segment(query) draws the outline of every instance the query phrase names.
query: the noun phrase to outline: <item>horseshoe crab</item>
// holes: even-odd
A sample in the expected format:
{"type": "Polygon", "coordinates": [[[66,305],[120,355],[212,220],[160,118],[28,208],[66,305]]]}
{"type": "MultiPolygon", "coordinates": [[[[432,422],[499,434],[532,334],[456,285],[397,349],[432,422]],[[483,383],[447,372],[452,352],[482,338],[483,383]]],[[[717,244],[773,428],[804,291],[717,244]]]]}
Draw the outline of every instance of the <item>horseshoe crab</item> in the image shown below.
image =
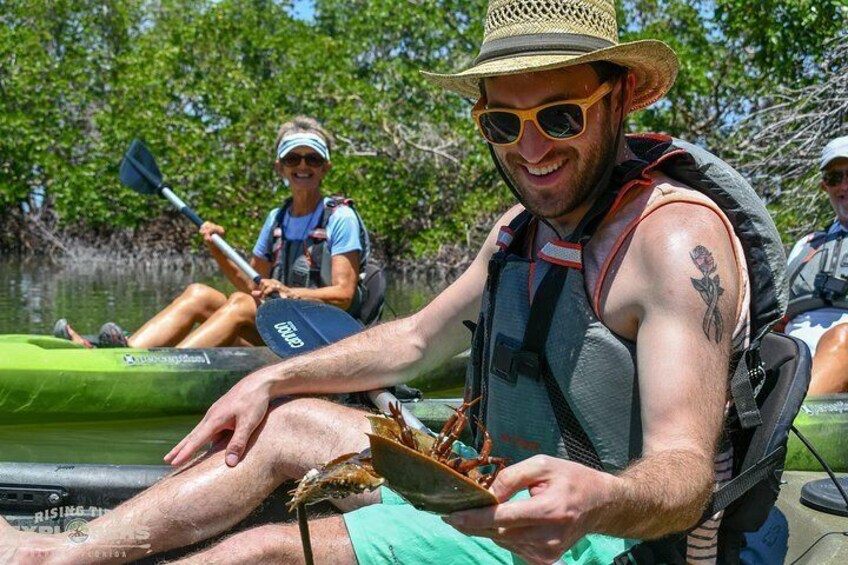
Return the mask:
{"type": "Polygon", "coordinates": [[[369,434],[370,448],[359,454],[354,453],[343,455],[308,473],[292,493],[291,509],[301,503],[310,504],[331,498],[342,498],[374,489],[384,483],[418,509],[444,514],[460,510],[497,504],[497,499],[487,489],[505,464],[503,459],[490,456],[492,442],[486,429],[478,422],[484,440],[478,458],[465,459],[453,451],[453,446],[467,422],[466,412],[478,399],[463,403],[448,420],[436,438],[407,426],[397,404],[390,404],[390,417],[371,415],[367,416],[373,432],[369,434]],[[493,465],[495,469],[490,473],[481,472],[480,466],[493,465]]]}

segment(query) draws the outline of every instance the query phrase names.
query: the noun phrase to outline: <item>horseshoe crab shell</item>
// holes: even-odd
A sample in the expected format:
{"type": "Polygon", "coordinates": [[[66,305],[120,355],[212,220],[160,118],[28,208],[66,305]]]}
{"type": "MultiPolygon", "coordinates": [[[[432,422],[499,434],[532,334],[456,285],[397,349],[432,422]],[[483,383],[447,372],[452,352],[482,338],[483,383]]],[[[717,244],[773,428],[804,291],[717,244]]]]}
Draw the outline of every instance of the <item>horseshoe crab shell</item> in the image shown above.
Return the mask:
{"type": "MultiPolygon", "coordinates": [[[[372,464],[375,471],[386,480],[386,484],[416,508],[441,514],[447,514],[461,510],[494,505],[499,503],[493,494],[472,480],[421,452],[406,447],[395,439],[399,433],[399,428],[395,422],[386,418],[369,417],[374,433],[368,434],[370,440],[372,464]]],[[[419,447],[428,449],[433,442],[432,438],[414,430],[414,438],[419,447]]]]}

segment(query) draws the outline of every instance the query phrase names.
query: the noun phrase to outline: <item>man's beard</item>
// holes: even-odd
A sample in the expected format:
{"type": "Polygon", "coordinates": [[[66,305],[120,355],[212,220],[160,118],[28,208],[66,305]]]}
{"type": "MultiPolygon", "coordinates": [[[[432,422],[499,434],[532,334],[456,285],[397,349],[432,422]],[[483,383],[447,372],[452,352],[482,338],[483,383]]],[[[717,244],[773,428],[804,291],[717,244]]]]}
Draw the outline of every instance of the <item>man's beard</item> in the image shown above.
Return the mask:
{"type": "Polygon", "coordinates": [[[603,137],[577,160],[577,153],[570,149],[551,155],[565,160],[576,169],[575,173],[564,179],[558,186],[547,188],[555,194],[546,198],[536,189],[525,189],[518,180],[520,176],[515,173],[521,165],[509,162],[503,163],[503,168],[513,187],[517,190],[521,204],[535,216],[550,220],[561,218],[574,211],[585,203],[594,201],[607,186],[599,186],[607,169],[614,167],[616,150],[614,134],[605,126],[603,137]]]}

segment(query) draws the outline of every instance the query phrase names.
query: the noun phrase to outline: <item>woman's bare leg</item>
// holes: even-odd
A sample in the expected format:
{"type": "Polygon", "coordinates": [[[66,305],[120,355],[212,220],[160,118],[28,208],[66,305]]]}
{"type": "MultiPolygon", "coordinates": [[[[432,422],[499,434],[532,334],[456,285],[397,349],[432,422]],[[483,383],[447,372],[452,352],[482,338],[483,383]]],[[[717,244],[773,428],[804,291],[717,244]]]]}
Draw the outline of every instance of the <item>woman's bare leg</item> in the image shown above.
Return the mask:
{"type": "MultiPolygon", "coordinates": [[[[286,479],[302,477],[309,469],[345,453],[362,451],[368,443],[365,433],[370,428],[363,412],[317,399],[304,398],[294,400],[272,409],[250,443],[244,459],[233,469],[225,465],[223,451],[219,450],[195,465],[167,478],[103,516],[88,523],[88,537],[81,544],[70,541],[67,534],[40,535],[17,532],[0,519],[0,556],[5,564],[84,564],[128,562],[167,550],[192,544],[225,531],[243,519],[286,479]]],[[[345,500],[338,506],[350,509],[377,501],[377,495],[372,493],[345,500]]]]}
{"type": "Polygon", "coordinates": [[[848,324],[840,324],[830,329],[822,335],[817,345],[812,367],[812,379],[808,393],[810,395],[817,395],[848,392],[848,324]]]}
{"type": "Polygon", "coordinates": [[[202,348],[240,345],[247,341],[253,344],[262,344],[261,339],[255,329],[255,323],[257,307],[256,300],[250,295],[240,292],[235,292],[227,299],[225,304],[221,307],[199,327],[177,344],[178,348],[202,348]]]}
{"type": "Polygon", "coordinates": [[[215,312],[226,304],[227,300],[226,295],[206,285],[196,283],[188,286],[185,291],[168,306],[147,322],[128,339],[130,347],[138,348],[175,346],[190,333],[195,324],[201,324],[211,317],[215,312]]]}

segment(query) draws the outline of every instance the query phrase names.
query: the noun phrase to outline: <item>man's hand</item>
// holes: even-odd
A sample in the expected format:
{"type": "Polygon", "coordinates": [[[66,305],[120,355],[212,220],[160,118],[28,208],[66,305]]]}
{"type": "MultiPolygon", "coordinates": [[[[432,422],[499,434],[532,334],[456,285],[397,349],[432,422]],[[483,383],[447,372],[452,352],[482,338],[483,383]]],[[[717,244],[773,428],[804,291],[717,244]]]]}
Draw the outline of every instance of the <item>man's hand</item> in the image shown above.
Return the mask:
{"type": "Polygon", "coordinates": [[[257,286],[251,293],[254,298],[259,299],[265,299],[272,293],[277,292],[281,298],[297,298],[294,294],[292,289],[280,282],[274,279],[261,279],[257,286]]]}
{"type": "Polygon", "coordinates": [[[582,537],[591,531],[592,512],[610,492],[607,483],[613,477],[570,461],[538,455],[502,470],[490,488],[499,501],[500,505],[454,513],[445,518],[446,522],[466,534],[491,538],[494,542],[533,564],[549,564],[556,561],[582,537]],[[509,501],[510,497],[525,487],[532,498],[509,501]]]}
{"type": "Polygon", "coordinates": [[[164,457],[165,461],[175,466],[181,465],[189,460],[198,448],[217,437],[224,430],[233,430],[233,434],[227,446],[225,460],[228,466],[234,466],[241,460],[250,439],[267,412],[270,399],[270,386],[261,373],[255,373],[238,382],[234,387],[211,406],[202,420],[187,436],[164,457]]]}

